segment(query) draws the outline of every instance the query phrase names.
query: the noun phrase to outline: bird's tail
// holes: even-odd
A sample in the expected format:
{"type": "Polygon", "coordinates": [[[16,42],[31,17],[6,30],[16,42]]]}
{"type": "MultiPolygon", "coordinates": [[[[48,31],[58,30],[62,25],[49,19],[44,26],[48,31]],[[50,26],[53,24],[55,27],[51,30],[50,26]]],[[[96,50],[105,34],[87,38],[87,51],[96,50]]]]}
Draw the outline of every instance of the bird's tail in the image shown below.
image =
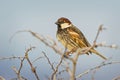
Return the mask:
{"type": "Polygon", "coordinates": [[[107,58],[102,55],[94,49],[89,50],[93,53],[94,53],[99,56],[105,60],[107,60],[107,58]]]}

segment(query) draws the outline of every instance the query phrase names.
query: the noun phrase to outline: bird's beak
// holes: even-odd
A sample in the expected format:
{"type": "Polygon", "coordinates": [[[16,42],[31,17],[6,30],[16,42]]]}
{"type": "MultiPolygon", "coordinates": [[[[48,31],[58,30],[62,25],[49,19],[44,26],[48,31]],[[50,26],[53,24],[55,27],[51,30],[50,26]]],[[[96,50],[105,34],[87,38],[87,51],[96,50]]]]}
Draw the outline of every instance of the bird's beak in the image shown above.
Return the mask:
{"type": "Polygon", "coordinates": [[[56,22],[54,23],[57,25],[60,23],[56,22]]]}

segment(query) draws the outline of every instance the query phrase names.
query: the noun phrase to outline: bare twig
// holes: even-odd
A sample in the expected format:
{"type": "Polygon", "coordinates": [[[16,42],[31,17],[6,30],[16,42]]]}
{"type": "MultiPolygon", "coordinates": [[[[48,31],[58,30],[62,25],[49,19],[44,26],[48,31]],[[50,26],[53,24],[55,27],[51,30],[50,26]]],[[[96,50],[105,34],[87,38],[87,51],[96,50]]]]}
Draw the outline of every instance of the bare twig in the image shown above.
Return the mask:
{"type": "Polygon", "coordinates": [[[96,44],[96,46],[109,48],[120,49],[120,47],[118,45],[114,44],[108,45],[104,43],[100,43],[96,44]]]}
{"type": "Polygon", "coordinates": [[[23,59],[23,57],[17,56],[19,57],[15,56],[10,56],[12,57],[0,57],[0,60],[7,60],[18,59],[23,59]]]}
{"type": "Polygon", "coordinates": [[[92,72],[91,79],[91,80],[95,80],[94,76],[97,70],[96,69],[92,72]]]}
{"type": "Polygon", "coordinates": [[[21,75],[20,75],[22,67],[23,67],[23,63],[25,59],[27,60],[30,66],[33,73],[34,73],[37,80],[40,80],[36,72],[36,70],[32,63],[31,62],[28,56],[28,52],[32,50],[32,49],[36,47],[31,47],[27,49],[25,53],[25,57],[24,55],[23,59],[21,59],[21,61],[20,66],[18,70],[14,67],[13,68],[13,69],[17,75],[17,76],[19,80],[23,80],[21,75]]]}
{"type": "Polygon", "coordinates": [[[29,31],[27,30],[23,30],[15,32],[15,33],[10,37],[9,42],[11,42],[14,36],[19,33],[29,31]]]}
{"type": "MultiPolygon", "coordinates": [[[[93,68],[87,70],[77,76],[75,76],[76,72],[76,68],[79,56],[82,54],[88,53],[90,49],[95,47],[100,46],[112,48],[114,48],[118,49],[118,46],[114,45],[110,45],[96,44],[98,38],[101,31],[105,29],[104,27],[103,29],[103,25],[100,25],[94,40],[93,43],[94,44],[90,47],[88,47],[81,49],[77,49],[74,54],[74,56],[70,57],[69,56],[66,58],[72,62],[72,66],[70,69],[70,66],[66,60],[65,62],[64,55],[66,53],[66,49],[64,53],[61,49],[60,50],[55,40],[50,37],[47,37],[47,38],[34,32],[30,30],[19,31],[18,33],[21,32],[28,32],[32,34],[32,35],[43,43],[47,46],[51,48],[52,49],[61,56],[61,58],[57,65],[55,66],[57,67],[54,67],[47,55],[43,52],[44,55],[51,67],[53,71],[51,78],[51,80],[55,80],[57,79],[56,76],[59,69],[58,69],[62,62],[63,61],[65,65],[66,69],[66,70],[69,74],[70,76],[70,80],[76,80],[74,79],[79,78],[88,73],[94,70],[96,70],[104,66],[110,64],[114,64],[118,62],[113,62],[103,63],[93,68]]],[[[27,50],[25,54],[25,60],[26,58],[28,62],[31,67],[32,72],[35,74],[37,74],[36,71],[36,70],[32,64],[28,56],[29,49],[27,53],[27,50]]],[[[24,57],[21,61],[21,67],[24,60],[24,57]]],[[[19,71],[20,74],[21,69],[19,68],[18,72],[19,71]]],[[[119,61],[118,63],[120,63],[119,61]]],[[[36,77],[37,79],[37,76],[36,77]]]]}
{"type": "Polygon", "coordinates": [[[26,50],[25,55],[25,57],[29,64],[31,68],[31,70],[34,74],[37,80],[41,80],[40,79],[36,71],[36,69],[33,65],[28,56],[28,52],[32,50],[32,49],[36,47],[30,47],[30,48],[26,50]]]}
{"type": "Polygon", "coordinates": [[[50,65],[53,71],[51,78],[51,80],[56,80],[56,74],[60,65],[61,65],[62,61],[64,56],[62,56],[60,61],[54,69],[54,67],[50,60],[49,59],[45,52],[42,52],[50,65]]]}
{"type": "Polygon", "coordinates": [[[23,61],[25,60],[25,56],[21,61],[20,66],[18,70],[17,76],[18,74],[18,80],[19,78],[19,77],[21,70],[23,66],[23,61]]]}
{"type": "Polygon", "coordinates": [[[25,56],[24,57],[21,61],[20,67],[18,71],[18,73],[19,75],[22,68],[24,59],[25,60],[28,53],[28,52],[34,48],[36,47],[31,47],[27,49],[25,53],[25,56]]]}
{"type": "Polygon", "coordinates": [[[79,56],[79,55],[83,54],[88,53],[90,49],[95,47],[96,43],[97,40],[101,30],[103,30],[103,25],[100,25],[99,29],[98,30],[98,31],[93,44],[91,47],[83,48],[84,49],[79,49],[75,52],[77,53],[73,53],[75,54],[73,58],[69,60],[73,61],[72,62],[72,73],[70,73],[70,80],[75,80],[76,79],[75,75],[76,71],[76,67],[79,56]]]}
{"type": "Polygon", "coordinates": [[[41,56],[37,58],[33,61],[31,62],[34,63],[40,59],[45,57],[41,57],[41,56]]]}
{"type": "Polygon", "coordinates": [[[98,29],[98,31],[93,43],[97,43],[96,42],[100,33],[100,30],[101,32],[104,28],[103,29],[103,24],[101,24],[98,29]]]}
{"type": "Polygon", "coordinates": [[[118,76],[117,76],[111,80],[120,80],[120,75],[118,76]]]}
{"type": "MultiPolygon", "coordinates": [[[[17,70],[15,66],[11,68],[15,71],[15,72],[17,75],[18,80],[23,80],[23,79],[20,73],[23,66],[23,62],[25,59],[25,58],[24,56],[21,60],[19,69],[17,70]]],[[[19,58],[18,57],[18,59],[19,59],[19,58]]]]}
{"type": "Polygon", "coordinates": [[[47,40],[45,38],[38,34],[29,30],[28,32],[29,32],[35,37],[45,44],[47,46],[51,48],[57,53],[61,55],[64,53],[59,49],[58,48],[58,47],[55,41],[52,39],[50,39],[54,41],[51,41],[55,44],[49,44],[49,42],[47,42],[47,40]]]}
{"type": "Polygon", "coordinates": [[[16,34],[18,33],[25,32],[29,32],[30,33],[36,38],[42,42],[47,46],[51,48],[57,53],[62,56],[62,52],[63,53],[60,48],[58,50],[58,46],[56,42],[57,41],[53,41],[55,40],[50,37],[47,37],[51,40],[47,41],[47,39],[41,35],[30,30],[20,30],[22,31],[18,31],[12,35],[9,41],[11,42],[11,41],[16,34]],[[54,44],[49,43],[52,42],[54,44]]]}
{"type": "Polygon", "coordinates": [[[56,80],[56,74],[58,71],[58,69],[62,62],[64,58],[64,53],[61,57],[61,58],[58,64],[57,64],[55,69],[53,73],[52,72],[51,80],[56,80]]]}
{"type": "Polygon", "coordinates": [[[83,72],[76,76],[76,78],[80,78],[84,75],[89,73],[90,72],[94,70],[97,70],[101,68],[102,67],[106,66],[107,65],[116,64],[120,63],[119,61],[111,61],[113,62],[109,62],[107,63],[103,62],[99,65],[90,69],[87,70],[83,72]]]}
{"type": "Polygon", "coordinates": [[[51,62],[44,51],[42,52],[50,65],[52,70],[55,71],[53,64],[51,62]]]}
{"type": "Polygon", "coordinates": [[[0,80],[5,80],[5,78],[1,76],[0,75],[0,80]]]}
{"type": "Polygon", "coordinates": [[[18,80],[24,80],[22,76],[21,76],[19,72],[14,65],[12,68],[15,72],[17,76],[18,80]]]}

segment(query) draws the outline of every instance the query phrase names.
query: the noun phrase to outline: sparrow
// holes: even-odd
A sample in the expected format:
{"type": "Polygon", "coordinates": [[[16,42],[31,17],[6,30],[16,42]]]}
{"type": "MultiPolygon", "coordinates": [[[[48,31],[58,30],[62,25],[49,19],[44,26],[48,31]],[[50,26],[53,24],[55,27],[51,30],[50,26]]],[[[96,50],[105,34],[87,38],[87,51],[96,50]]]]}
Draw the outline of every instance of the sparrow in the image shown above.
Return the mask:
{"type": "MultiPolygon", "coordinates": [[[[75,26],[74,26],[70,20],[64,17],[62,17],[58,19],[57,22],[54,23],[57,25],[57,31],[56,36],[59,42],[60,41],[62,43],[67,50],[71,51],[75,51],[74,52],[70,53],[65,53],[66,56],[67,54],[67,56],[74,53],[76,51],[73,50],[77,50],[78,48],[82,49],[86,47],[91,47],[90,43],[88,41],[85,37],[83,33],[75,26]]],[[[84,53],[86,54],[93,53],[97,55],[106,60],[108,59],[102,55],[96,50],[93,48],[91,48],[88,53],[84,53]]]]}

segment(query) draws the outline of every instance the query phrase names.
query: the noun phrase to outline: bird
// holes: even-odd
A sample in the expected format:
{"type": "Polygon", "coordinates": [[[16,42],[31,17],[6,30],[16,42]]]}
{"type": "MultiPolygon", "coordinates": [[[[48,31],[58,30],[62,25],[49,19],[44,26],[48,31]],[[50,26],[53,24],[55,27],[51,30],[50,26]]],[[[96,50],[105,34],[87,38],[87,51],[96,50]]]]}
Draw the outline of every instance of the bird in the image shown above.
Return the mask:
{"type": "MultiPolygon", "coordinates": [[[[61,42],[64,46],[64,47],[70,51],[74,51],[71,53],[65,53],[66,57],[67,56],[74,53],[76,52],[73,50],[82,49],[87,47],[91,47],[90,43],[88,41],[85,37],[83,33],[78,28],[72,24],[72,23],[68,18],[64,17],[60,17],[55,23],[57,26],[57,31],[56,36],[59,42],[61,42]]],[[[101,57],[102,59],[106,60],[108,59],[96,50],[93,48],[92,48],[88,51],[89,52],[84,54],[88,54],[93,53],[101,57]]]]}

